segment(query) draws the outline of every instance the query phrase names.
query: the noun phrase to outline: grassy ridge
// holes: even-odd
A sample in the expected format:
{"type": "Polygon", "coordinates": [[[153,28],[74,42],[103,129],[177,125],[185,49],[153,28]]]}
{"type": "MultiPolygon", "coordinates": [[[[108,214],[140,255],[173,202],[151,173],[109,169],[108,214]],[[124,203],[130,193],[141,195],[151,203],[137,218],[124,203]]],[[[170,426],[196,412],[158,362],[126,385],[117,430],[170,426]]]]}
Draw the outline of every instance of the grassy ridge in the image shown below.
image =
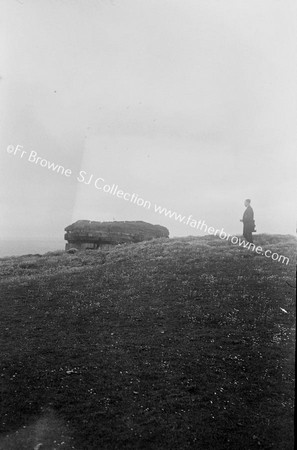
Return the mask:
{"type": "Polygon", "coordinates": [[[32,421],[44,408],[51,407],[69,428],[72,439],[62,447],[79,449],[150,448],[178,449],[187,448],[216,449],[293,448],[293,394],[294,382],[293,345],[295,268],[293,264],[296,241],[293,237],[259,236],[256,243],[291,258],[290,266],[284,265],[211,237],[162,240],[118,247],[109,252],[88,252],[71,255],[63,253],[5,259],[1,261],[0,307],[1,345],[1,432],[7,434],[32,421]]]}

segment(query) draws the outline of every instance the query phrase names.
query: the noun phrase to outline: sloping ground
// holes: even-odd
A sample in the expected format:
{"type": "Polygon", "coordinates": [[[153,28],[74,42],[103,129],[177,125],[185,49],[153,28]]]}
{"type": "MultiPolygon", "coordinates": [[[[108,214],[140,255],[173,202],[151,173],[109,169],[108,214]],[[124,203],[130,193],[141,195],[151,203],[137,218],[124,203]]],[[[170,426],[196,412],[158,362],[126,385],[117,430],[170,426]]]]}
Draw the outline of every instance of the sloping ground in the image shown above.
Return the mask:
{"type": "Polygon", "coordinates": [[[0,379],[2,396],[1,409],[0,449],[19,449],[19,441],[13,439],[23,427],[35,431],[43,411],[49,409],[59,424],[55,447],[47,447],[53,432],[48,424],[50,436],[42,429],[43,448],[86,449],[225,449],[293,449],[293,440],[295,265],[296,239],[288,236],[257,236],[257,244],[289,257],[291,264],[285,265],[212,237],[159,240],[118,247],[109,252],[88,252],[71,255],[62,253],[3,259],[0,266],[1,275],[0,292],[1,362],[0,379]],[[62,444],[60,428],[66,436],[62,444]]]}

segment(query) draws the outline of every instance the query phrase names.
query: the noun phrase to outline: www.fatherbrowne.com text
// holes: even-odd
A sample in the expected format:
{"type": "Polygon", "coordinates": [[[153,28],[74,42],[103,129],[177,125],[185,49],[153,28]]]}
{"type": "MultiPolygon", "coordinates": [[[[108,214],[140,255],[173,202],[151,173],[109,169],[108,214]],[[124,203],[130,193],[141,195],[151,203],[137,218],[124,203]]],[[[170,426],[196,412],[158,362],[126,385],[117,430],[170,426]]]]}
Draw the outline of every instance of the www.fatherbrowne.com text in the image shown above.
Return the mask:
{"type": "MultiPolygon", "coordinates": [[[[289,265],[289,258],[277,253],[272,253],[270,249],[265,250],[260,246],[255,247],[255,244],[248,242],[234,235],[227,234],[223,229],[216,229],[206,224],[204,220],[195,220],[192,215],[185,216],[159,205],[150,203],[152,202],[144,199],[135,193],[130,193],[123,190],[115,183],[111,184],[106,183],[103,177],[95,177],[94,173],[89,175],[86,171],[82,170],[75,176],[77,181],[86,185],[92,185],[98,190],[131,203],[149,210],[153,209],[155,213],[159,214],[195,229],[206,232],[211,235],[218,236],[220,239],[229,241],[233,244],[246,248],[255,252],[259,255],[263,255],[273,260],[289,265]]],[[[8,145],[7,149],[7,153],[26,159],[30,163],[40,166],[58,174],[68,178],[74,176],[72,170],[63,166],[47,160],[38,155],[36,151],[26,152],[22,145],[8,145]]]]}

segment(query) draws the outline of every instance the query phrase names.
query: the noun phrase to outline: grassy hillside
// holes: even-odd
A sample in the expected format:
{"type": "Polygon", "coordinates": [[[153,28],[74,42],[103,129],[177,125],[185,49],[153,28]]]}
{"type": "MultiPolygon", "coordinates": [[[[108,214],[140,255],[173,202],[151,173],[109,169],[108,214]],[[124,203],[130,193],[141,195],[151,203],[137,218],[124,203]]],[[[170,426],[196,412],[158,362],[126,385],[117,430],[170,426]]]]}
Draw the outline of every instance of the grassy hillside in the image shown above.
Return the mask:
{"type": "Polygon", "coordinates": [[[277,449],[293,449],[294,342],[295,320],[295,263],[296,241],[292,236],[262,236],[256,238],[257,244],[289,257],[291,264],[285,265],[212,237],[197,238],[165,239],[118,247],[110,251],[77,253],[73,255],[61,252],[4,259],[0,260],[1,395],[0,450],[30,448],[42,443],[39,450],[57,448],[82,450],[115,449],[277,449]]]}

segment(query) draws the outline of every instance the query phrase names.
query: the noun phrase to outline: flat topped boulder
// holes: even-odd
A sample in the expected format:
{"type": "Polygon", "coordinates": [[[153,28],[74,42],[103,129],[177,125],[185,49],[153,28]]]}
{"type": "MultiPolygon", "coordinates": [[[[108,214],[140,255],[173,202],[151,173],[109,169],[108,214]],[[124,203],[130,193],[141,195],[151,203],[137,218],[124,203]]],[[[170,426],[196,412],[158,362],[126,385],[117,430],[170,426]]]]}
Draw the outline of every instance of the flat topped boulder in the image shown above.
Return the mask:
{"type": "Polygon", "coordinates": [[[65,239],[69,242],[66,245],[66,250],[73,248],[83,249],[84,248],[96,248],[108,245],[112,245],[145,241],[155,238],[169,237],[169,232],[167,228],[159,225],[155,225],[141,221],[125,221],[103,222],[84,220],[80,220],[64,228],[66,232],[65,239]]]}

